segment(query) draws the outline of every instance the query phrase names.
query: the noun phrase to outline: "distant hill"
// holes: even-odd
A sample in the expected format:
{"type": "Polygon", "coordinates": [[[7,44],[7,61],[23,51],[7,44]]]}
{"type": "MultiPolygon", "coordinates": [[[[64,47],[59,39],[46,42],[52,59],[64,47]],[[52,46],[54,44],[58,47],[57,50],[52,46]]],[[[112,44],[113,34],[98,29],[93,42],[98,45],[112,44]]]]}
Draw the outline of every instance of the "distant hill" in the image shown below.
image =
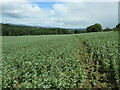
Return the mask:
{"type": "Polygon", "coordinates": [[[87,29],[85,28],[74,28],[69,30],[76,30],[85,31],[87,29]]]}
{"type": "Polygon", "coordinates": [[[66,34],[74,34],[74,31],[72,30],[61,28],[56,28],[42,27],[34,26],[22,25],[8,24],[3,24],[2,22],[2,35],[5,36],[14,36],[29,35],[51,35],[66,34]]]}

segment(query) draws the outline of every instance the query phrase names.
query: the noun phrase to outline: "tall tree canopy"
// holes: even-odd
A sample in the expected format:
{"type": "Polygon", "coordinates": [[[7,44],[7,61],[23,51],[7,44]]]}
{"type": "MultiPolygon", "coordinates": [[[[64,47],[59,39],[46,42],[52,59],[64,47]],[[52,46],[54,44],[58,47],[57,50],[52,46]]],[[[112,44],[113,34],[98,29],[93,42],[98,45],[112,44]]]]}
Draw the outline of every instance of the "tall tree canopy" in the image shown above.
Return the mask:
{"type": "Polygon", "coordinates": [[[92,25],[88,27],[87,28],[87,32],[99,32],[103,31],[101,24],[95,23],[97,24],[92,25]]]}
{"type": "Polygon", "coordinates": [[[117,26],[116,24],[116,28],[120,28],[120,22],[117,26]]]}

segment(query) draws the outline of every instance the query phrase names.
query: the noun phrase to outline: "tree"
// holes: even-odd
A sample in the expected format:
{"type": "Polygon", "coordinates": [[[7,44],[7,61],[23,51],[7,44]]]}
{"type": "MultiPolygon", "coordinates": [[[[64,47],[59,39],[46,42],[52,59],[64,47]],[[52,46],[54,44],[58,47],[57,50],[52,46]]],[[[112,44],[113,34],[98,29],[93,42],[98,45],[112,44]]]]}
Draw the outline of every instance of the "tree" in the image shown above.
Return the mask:
{"type": "Polygon", "coordinates": [[[59,28],[54,28],[40,27],[26,26],[21,25],[7,24],[2,24],[2,35],[5,36],[10,36],[8,35],[12,36],[16,36],[27,35],[49,35],[54,34],[52,35],[57,34],[72,34],[71,30],[70,32],[69,29],[59,28]]]}
{"type": "Polygon", "coordinates": [[[87,32],[99,32],[103,31],[101,24],[95,23],[97,24],[92,25],[88,27],[87,28],[87,32]]]}
{"type": "Polygon", "coordinates": [[[116,28],[120,28],[120,22],[117,26],[116,24],[116,28]]]}
{"type": "Polygon", "coordinates": [[[79,30],[75,30],[74,33],[77,34],[81,32],[79,30]]]}
{"type": "Polygon", "coordinates": [[[113,31],[120,31],[120,23],[119,24],[118,23],[114,29],[113,27],[113,31]]]}
{"type": "Polygon", "coordinates": [[[107,27],[107,28],[104,29],[104,31],[111,31],[111,29],[107,27]]]}

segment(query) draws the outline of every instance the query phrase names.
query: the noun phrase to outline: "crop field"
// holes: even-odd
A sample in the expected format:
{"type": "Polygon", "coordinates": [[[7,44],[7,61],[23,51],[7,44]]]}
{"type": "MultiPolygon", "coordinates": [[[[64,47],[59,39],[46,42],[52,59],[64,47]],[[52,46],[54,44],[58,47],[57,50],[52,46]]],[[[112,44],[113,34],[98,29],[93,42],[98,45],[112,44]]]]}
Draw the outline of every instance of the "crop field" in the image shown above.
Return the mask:
{"type": "Polygon", "coordinates": [[[99,33],[95,33],[64,35],[57,35],[25,36],[3,36],[2,49],[2,84],[3,88],[120,88],[120,62],[118,59],[118,32],[101,32],[99,33]]]}

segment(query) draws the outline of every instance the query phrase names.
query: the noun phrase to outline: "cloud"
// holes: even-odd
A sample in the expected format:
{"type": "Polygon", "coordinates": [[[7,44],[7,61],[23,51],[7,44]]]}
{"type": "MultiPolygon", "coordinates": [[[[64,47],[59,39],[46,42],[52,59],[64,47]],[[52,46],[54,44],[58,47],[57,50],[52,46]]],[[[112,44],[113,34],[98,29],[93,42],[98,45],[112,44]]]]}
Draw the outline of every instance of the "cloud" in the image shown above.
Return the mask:
{"type": "Polygon", "coordinates": [[[28,2],[28,0],[18,0],[20,1],[16,0],[3,0],[0,2],[4,3],[15,2],[28,2]]]}
{"type": "MultiPolygon", "coordinates": [[[[65,3],[61,4],[57,3],[53,6],[55,11],[57,12],[55,13],[59,13],[62,17],[63,16],[65,21],[76,23],[76,25],[78,24],[82,26],[91,25],[89,24],[99,23],[103,24],[104,27],[113,27],[117,22],[117,10],[118,12],[117,7],[117,3],[102,3],[104,2],[100,3],[92,2],[86,3],[83,2],[79,3],[65,3]],[[112,24],[114,25],[111,25],[112,24]]],[[[72,23],[71,24],[72,26],[72,23]]]]}
{"type": "Polygon", "coordinates": [[[25,2],[19,3],[21,2],[17,3],[19,2],[11,2],[13,3],[9,2],[9,3],[7,2],[2,4],[3,6],[2,10],[3,9],[2,13],[3,17],[3,22],[8,22],[20,24],[26,24],[30,25],[33,24],[40,23],[39,25],[45,21],[48,19],[48,14],[49,16],[54,13],[52,10],[45,10],[39,7],[39,5],[30,3],[29,2],[25,2]]]}
{"type": "Polygon", "coordinates": [[[49,9],[41,8],[40,5],[30,2],[29,2],[26,0],[20,0],[23,2],[16,2],[13,0],[14,2],[7,2],[7,1],[2,3],[3,9],[2,13],[3,17],[3,22],[8,23],[22,24],[31,25],[47,26],[56,27],[73,28],[81,28],[86,27],[95,23],[101,23],[105,29],[106,26],[107,27],[114,27],[117,23],[117,3],[109,2],[72,2],[68,2],[60,3],[58,2],[52,5],[52,9],[49,9]]]}
{"type": "MultiPolygon", "coordinates": [[[[28,2],[119,2],[119,0],[26,0],[27,3],[28,2]]],[[[1,2],[24,2],[25,0],[4,0],[1,2]]]]}

